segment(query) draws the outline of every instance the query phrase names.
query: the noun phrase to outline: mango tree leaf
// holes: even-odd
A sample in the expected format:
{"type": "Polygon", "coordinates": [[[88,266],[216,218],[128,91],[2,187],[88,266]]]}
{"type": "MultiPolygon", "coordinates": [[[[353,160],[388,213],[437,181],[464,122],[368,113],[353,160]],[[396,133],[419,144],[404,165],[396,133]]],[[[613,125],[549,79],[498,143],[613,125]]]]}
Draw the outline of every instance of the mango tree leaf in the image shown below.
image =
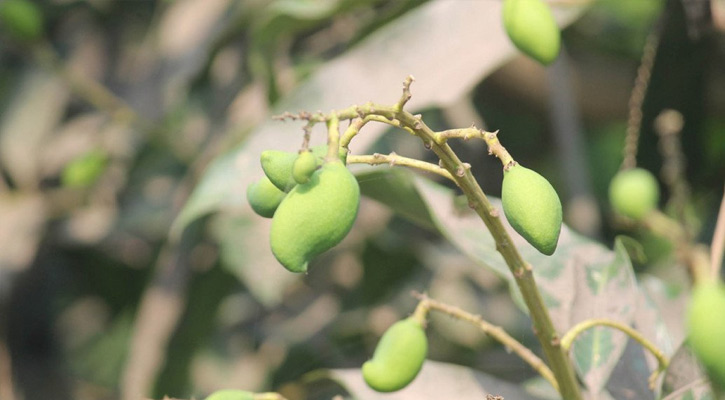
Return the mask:
{"type": "Polygon", "coordinates": [[[683,271],[683,279],[666,282],[654,276],[642,275],[638,277],[642,291],[648,302],[653,307],[657,309],[663,326],[657,325],[655,333],[647,334],[653,327],[651,321],[646,321],[639,317],[635,317],[635,326],[667,354],[674,354],[685,339],[685,315],[690,296],[689,280],[684,277],[685,268],[681,266],[676,270],[683,271]]]}
{"type": "Polygon", "coordinates": [[[709,382],[703,369],[692,352],[686,345],[682,345],[672,357],[669,365],[666,371],[662,387],[661,394],[663,400],[713,400],[715,397],[710,389],[709,382]]]}
{"type": "Polygon", "coordinates": [[[421,371],[415,380],[405,388],[399,391],[387,394],[379,393],[370,389],[363,380],[361,369],[338,369],[329,371],[329,377],[336,381],[358,400],[375,400],[379,399],[398,400],[438,400],[442,399],[473,400],[485,399],[487,394],[501,396],[505,399],[528,400],[542,399],[527,393],[517,385],[499,379],[466,367],[434,361],[426,361],[421,371]]]}
{"type": "Polygon", "coordinates": [[[648,380],[654,368],[649,365],[645,356],[645,351],[640,344],[630,338],[627,338],[627,344],[624,351],[615,366],[607,383],[606,388],[607,393],[617,400],[655,400],[655,394],[649,387],[648,380]]]}
{"type": "MultiPolygon", "coordinates": [[[[341,108],[374,100],[391,104],[399,98],[401,82],[409,74],[415,75],[419,83],[415,85],[413,98],[408,104],[409,110],[448,104],[469,91],[484,77],[516,53],[505,34],[500,22],[501,2],[495,1],[455,2],[447,1],[432,1],[416,8],[377,30],[340,57],[327,63],[302,84],[288,97],[279,102],[274,112],[306,110],[311,111],[341,108]]],[[[262,176],[258,157],[264,149],[295,151],[301,142],[301,123],[284,123],[270,120],[256,128],[245,143],[220,156],[211,163],[171,228],[171,237],[177,237],[190,222],[210,212],[229,212],[235,215],[253,215],[246,201],[245,190],[250,183],[262,176]]],[[[360,152],[374,143],[386,127],[379,124],[372,124],[352,142],[351,150],[360,152]]],[[[239,233],[238,244],[250,237],[264,237],[270,221],[254,217],[245,234],[239,233]]],[[[584,10],[583,5],[554,10],[558,19],[563,25],[571,22],[584,10]]],[[[267,292],[269,302],[279,300],[286,280],[277,280],[276,295],[267,292]]],[[[275,264],[270,252],[261,264],[275,264]]],[[[237,271],[251,266],[245,264],[233,267],[237,271]]],[[[226,266],[244,259],[226,260],[226,266]]],[[[255,294],[253,286],[248,285],[255,294]]]]}

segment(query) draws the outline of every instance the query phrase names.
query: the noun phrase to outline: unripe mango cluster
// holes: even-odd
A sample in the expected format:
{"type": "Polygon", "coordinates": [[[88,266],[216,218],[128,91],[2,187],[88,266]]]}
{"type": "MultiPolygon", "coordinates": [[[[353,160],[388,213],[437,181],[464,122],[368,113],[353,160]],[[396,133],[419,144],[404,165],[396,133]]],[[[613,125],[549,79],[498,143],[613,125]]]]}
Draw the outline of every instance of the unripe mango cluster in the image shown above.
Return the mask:
{"type": "Polygon", "coordinates": [[[284,267],[293,272],[306,272],[309,260],[337,245],[349,232],[356,218],[360,200],[360,190],[356,179],[345,166],[346,153],[340,150],[338,159],[326,160],[327,146],[323,145],[298,153],[270,150],[264,151],[261,155],[261,163],[265,176],[247,188],[247,199],[253,210],[261,216],[272,219],[270,243],[273,254],[284,267]]]}

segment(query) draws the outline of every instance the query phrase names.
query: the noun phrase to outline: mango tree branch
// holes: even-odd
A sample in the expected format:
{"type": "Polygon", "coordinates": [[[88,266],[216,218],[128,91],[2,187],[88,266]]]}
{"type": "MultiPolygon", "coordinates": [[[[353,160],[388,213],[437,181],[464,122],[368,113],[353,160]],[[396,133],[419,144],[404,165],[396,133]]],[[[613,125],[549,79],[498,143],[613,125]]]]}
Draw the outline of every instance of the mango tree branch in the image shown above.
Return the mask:
{"type": "Polygon", "coordinates": [[[415,159],[404,157],[393,152],[387,155],[376,153],[372,155],[349,155],[347,158],[347,164],[361,164],[363,163],[371,165],[389,164],[391,166],[397,165],[409,167],[436,174],[452,181],[455,181],[448,171],[437,165],[415,159]]]}
{"type": "Polygon", "coordinates": [[[334,112],[330,118],[327,123],[328,129],[328,140],[327,142],[328,146],[326,158],[327,161],[335,161],[339,160],[340,133],[339,130],[339,120],[334,112]]]}
{"type": "MultiPolygon", "coordinates": [[[[387,117],[395,118],[416,132],[426,147],[430,147],[440,159],[443,167],[449,171],[457,184],[468,198],[469,205],[474,209],[486,226],[495,240],[497,249],[508,265],[518,286],[529,311],[537,335],[559,385],[560,393],[566,400],[577,400],[582,398],[579,386],[571,363],[566,352],[559,346],[559,338],[533,276],[531,265],[525,262],[499,218],[499,212],[491,204],[470,171],[446,143],[439,143],[435,141],[436,134],[419,118],[404,110],[387,117]]],[[[388,112],[378,106],[372,106],[374,113],[388,112]]]]}
{"type": "Polygon", "coordinates": [[[340,141],[340,145],[344,148],[348,150],[349,144],[352,140],[367,123],[373,121],[386,124],[403,129],[414,135],[414,132],[410,131],[407,127],[402,126],[399,121],[386,118],[384,116],[374,115],[366,115],[365,117],[353,119],[348,127],[342,135],[340,141]]]}
{"type": "MultiPolygon", "coordinates": [[[[341,120],[359,118],[364,118],[369,115],[378,115],[390,120],[396,120],[423,141],[425,147],[434,151],[439,158],[442,167],[448,171],[467,197],[469,205],[474,209],[486,226],[495,240],[497,249],[506,262],[522,295],[532,320],[534,330],[541,344],[552,371],[559,385],[559,391],[562,397],[568,400],[582,400],[579,386],[567,353],[560,346],[559,336],[554,327],[547,309],[534,279],[532,268],[522,257],[499,218],[499,211],[491,204],[473,176],[468,165],[462,162],[444,140],[436,141],[436,133],[425,124],[420,117],[403,110],[398,106],[387,106],[369,102],[361,106],[353,106],[336,111],[336,116],[341,120]]],[[[325,121],[326,116],[318,114],[305,114],[303,119],[325,121]]],[[[490,143],[495,143],[498,139],[494,137],[490,143]]],[[[303,118],[299,115],[291,117],[303,118]]],[[[506,165],[506,157],[502,161],[506,165]]],[[[494,147],[490,150],[495,153],[494,147]]]]}
{"type": "Polygon", "coordinates": [[[486,321],[481,317],[467,312],[459,308],[431,299],[427,295],[418,293],[413,293],[414,296],[420,300],[420,302],[414,314],[416,319],[425,321],[425,315],[430,310],[438,311],[457,319],[465,321],[477,326],[482,331],[512,351],[533,368],[556,389],[558,390],[558,384],[552,372],[545,363],[528,348],[509,335],[505,330],[486,321]]]}

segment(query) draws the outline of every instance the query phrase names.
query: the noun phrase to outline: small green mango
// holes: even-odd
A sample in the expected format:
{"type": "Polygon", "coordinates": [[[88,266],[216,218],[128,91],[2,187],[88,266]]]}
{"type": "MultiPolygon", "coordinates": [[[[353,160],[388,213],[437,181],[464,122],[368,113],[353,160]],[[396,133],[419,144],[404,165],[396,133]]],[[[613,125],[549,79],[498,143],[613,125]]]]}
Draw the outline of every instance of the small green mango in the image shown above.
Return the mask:
{"type": "Polygon", "coordinates": [[[37,39],[41,36],[43,28],[43,18],[39,9],[34,2],[23,0],[6,0],[0,2],[0,27],[2,27],[9,33],[19,40],[31,41],[37,39]]]}
{"type": "Polygon", "coordinates": [[[217,391],[206,397],[205,400],[254,400],[254,394],[253,392],[238,390],[227,389],[217,391]]]}
{"type": "Polygon", "coordinates": [[[259,215],[266,218],[272,218],[276,210],[286,195],[287,194],[280,190],[266,177],[262,177],[260,180],[249,185],[246,193],[248,201],[253,210],[259,215]]]}
{"type": "Polygon", "coordinates": [[[372,359],[364,363],[362,367],[362,372],[365,382],[373,389],[380,392],[390,392],[400,390],[413,381],[423,366],[427,352],[428,345],[426,336],[423,328],[418,321],[410,317],[394,324],[385,332],[376,348],[372,359]]]}
{"type": "Polygon", "coordinates": [[[283,200],[274,214],[270,235],[270,241],[272,252],[280,263],[292,272],[305,272],[309,261],[317,255],[337,245],[351,229],[357,215],[360,201],[360,190],[356,179],[341,161],[325,162],[321,168],[314,172],[309,182],[295,186],[283,200]]]}
{"type": "Polygon", "coordinates": [[[504,27],[510,39],[519,50],[545,65],[551,64],[557,57],[560,51],[560,32],[557,24],[548,5],[543,0],[505,0],[502,13],[504,27]]]}
{"type": "Polygon", "coordinates": [[[719,281],[712,281],[698,282],[693,290],[688,311],[688,322],[687,327],[690,347],[703,364],[712,383],[721,390],[725,390],[725,286],[719,281]]]}
{"type": "Polygon", "coordinates": [[[649,171],[639,168],[624,170],[617,173],[611,182],[609,188],[609,199],[612,206],[615,211],[620,214],[636,220],[640,220],[657,207],[660,195],[658,183],[656,179],[649,171]]]}
{"type": "Polygon", "coordinates": [[[69,187],[84,187],[91,186],[102,174],[106,169],[108,162],[108,155],[104,152],[100,150],[93,150],[74,159],[64,167],[61,176],[61,181],[64,186],[69,187]]]}
{"type": "Polygon", "coordinates": [[[293,163],[292,172],[293,177],[297,184],[302,184],[307,183],[318,166],[318,158],[310,151],[302,151],[293,163]]]}
{"type": "MultiPolygon", "coordinates": [[[[298,153],[273,150],[267,150],[262,152],[260,159],[262,167],[266,176],[281,190],[288,192],[297,184],[293,175],[293,166],[298,157],[298,153]]],[[[316,158],[316,167],[321,166],[327,153],[327,145],[319,145],[311,148],[311,152],[316,158]]],[[[342,162],[346,163],[347,152],[340,147],[339,155],[342,162]]]]}
{"type": "Polygon", "coordinates": [[[511,226],[534,247],[543,254],[548,255],[553,254],[557,246],[562,222],[562,207],[558,195],[552,186],[543,176],[532,170],[517,164],[504,172],[504,176],[502,188],[502,200],[504,213],[511,226]]]}
{"type": "Polygon", "coordinates": [[[292,167],[297,156],[297,153],[274,150],[266,150],[261,153],[260,159],[262,168],[265,174],[274,185],[280,190],[288,193],[296,184],[292,176],[292,167]]]}

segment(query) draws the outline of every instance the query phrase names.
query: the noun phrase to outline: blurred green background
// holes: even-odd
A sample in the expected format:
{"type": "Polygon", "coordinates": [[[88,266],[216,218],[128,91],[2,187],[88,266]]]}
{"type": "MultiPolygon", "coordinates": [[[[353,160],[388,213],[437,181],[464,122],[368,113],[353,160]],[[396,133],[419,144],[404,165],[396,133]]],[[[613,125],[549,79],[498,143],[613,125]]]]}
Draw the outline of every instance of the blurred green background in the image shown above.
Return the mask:
{"type": "MultiPolygon", "coordinates": [[[[358,368],[370,356],[383,329],[415,308],[414,289],[486,317],[528,345],[537,346],[527,318],[513,304],[504,280],[456,251],[435,229],[365,198],[354,230],[340,246],[314,260],[306,276],[291,275],[273,260],[266,239],[267,222],[251,214],[243,196],[246,184],[261,176],[258,153],[267,148],[294,150],[302,143],[302,123],[273,121],[270,116],[286,111],[326,111],[368,101],[390,104],[399,99],[401,83],[408,74],[416,76],[410,108],[436,130],[477,126],[499,131],[502,142],[519,162],[538,171],[552,182],[562,198],[567,225],[611,248],[615,235],[623,232],[639,240],[647,257],[635,265],[638,272],[669,276],[672,254],[666,242],[616,224],[606,201],[607,185],[621,163],[631,90],[648,34],[659,31],[660,42],[643,111],[638,163],[658,175],[664,159],[653,122],[664,109],[676,109],[685,121],[680,134],[691,195],[688,212],[701,242],[710,243],[725,178],[725,42],[715,3],[666,0],[551,1],[564,28],[561,59],[546,69],[516,52],[502,32],[499,0],[181,0],[175,1],[49,0],[33,2],[34,10],[0,21],[0,399],[202,398],[221,387],[280,392],[290,399],[329,399],[345,392],[341,386],[306,373],[319,369],[358,368]]],[[[446,317],[432,317],[429,359],[462,365],[517,384],[535,375],[525,364],[478,331],[446,317]]],[[[353,153],[391,152],[436,162],[415,137],[367,127],[351,146],[353,153]]],[[[479,141],[453,143],[462,160],[470,163],[486,194],[500,196],[501,166],[479,141]]],[[[320,130],[313,132],[313,143],[324,140],[320,130]]],[[[361,182],[374,193],[375,182],[361,182]]],[[[664,185],[663,206],[670,196],[664,185]]]]}

